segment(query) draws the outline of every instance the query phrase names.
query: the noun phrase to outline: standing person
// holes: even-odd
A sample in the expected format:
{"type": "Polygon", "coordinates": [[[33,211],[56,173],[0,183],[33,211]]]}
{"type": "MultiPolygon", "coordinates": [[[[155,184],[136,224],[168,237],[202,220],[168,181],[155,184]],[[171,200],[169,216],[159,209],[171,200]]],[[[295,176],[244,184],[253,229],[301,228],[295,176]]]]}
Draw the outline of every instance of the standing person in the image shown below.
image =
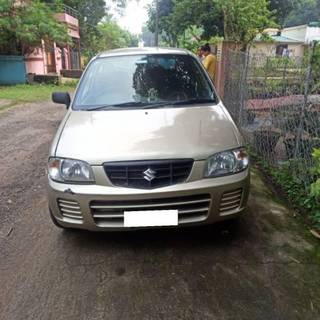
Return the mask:
{"type": "Polygon", "coordinates": [[[197,50],[196,54],[200,62],[202,62],[204,58],[202,54],[202,51],[200,46],[197,50]]]}
{"type": "Polygon", "coordinates": [[[202,62],[210,77],[214,82],[216,67],[216,56],[211,53],[211,49],[209,45],[210,44],[205,44],[205,45],[201,47],[201,52],[204,57],[203,61],[202,62]]]}

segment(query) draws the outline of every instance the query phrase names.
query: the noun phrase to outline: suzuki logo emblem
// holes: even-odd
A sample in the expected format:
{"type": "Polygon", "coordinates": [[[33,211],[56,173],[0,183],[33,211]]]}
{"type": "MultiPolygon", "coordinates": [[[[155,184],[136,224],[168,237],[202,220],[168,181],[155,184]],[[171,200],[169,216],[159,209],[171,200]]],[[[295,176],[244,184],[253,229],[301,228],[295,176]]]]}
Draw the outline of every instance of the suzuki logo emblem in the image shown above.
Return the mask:
{"type": "Polygon", "coordinates": [[[148,181],[150,182],[156,178],[156,172],[150,168],[147,169],[147,170],[143,172],[143,178],[148,181]]]}

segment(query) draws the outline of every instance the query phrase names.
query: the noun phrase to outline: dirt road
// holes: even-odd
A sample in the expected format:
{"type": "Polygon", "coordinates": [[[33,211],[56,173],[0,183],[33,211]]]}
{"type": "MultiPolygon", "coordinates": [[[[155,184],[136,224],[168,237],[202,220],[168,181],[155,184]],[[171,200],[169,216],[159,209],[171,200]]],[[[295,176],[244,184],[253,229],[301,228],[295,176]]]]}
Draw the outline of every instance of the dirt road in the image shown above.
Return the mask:
{"type": "Polygon", "coordinates": [[[65,111],[62,106],[54,106],[50,102],[16,107],[0,113],[0,320],[70,319],[110,319],[129,320],[154,319],[211,319],[255,319],[320,319],[320,247],[295,220],[290,212],[264,183],[255,171],[253,175],[253,184],[248,213],[242,218],[237,232],[228,232],[222,225],[204,228],[104,234],[84,232],[64,232],[56,228],[49,220],[45,191],[46,179],[45,172],[47,152],[51,138],[65,111]]]}

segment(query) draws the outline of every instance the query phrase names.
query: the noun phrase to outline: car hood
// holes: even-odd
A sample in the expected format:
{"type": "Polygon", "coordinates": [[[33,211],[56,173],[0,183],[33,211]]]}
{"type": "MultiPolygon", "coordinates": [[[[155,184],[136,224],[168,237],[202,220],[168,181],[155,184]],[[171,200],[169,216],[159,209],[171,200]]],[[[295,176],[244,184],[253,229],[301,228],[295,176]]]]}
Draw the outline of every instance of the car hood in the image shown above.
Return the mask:
{"type": "Polygon", "coordinates": [[[242,143],[240,135],[229,115],[221,104],[212,106],[205,105],[197,106],[143,110],[83,111],[71,111],[58,140],[56,148],[56,156],[83,160],[94,165],[99,165],[105,162],[114,161],[190,158],[197,160],[205,159],[213,153],[237,147],[242,143]]]}

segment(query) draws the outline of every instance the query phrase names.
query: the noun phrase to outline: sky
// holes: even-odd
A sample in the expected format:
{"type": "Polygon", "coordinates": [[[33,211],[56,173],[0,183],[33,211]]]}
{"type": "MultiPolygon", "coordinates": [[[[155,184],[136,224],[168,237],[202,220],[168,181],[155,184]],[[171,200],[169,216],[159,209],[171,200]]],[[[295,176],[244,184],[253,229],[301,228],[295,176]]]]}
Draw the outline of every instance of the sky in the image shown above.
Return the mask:
{"type": "Polygon", "coordinates": [[[116,17],[119,24],[122,28],[126,29],[132,33],[136,34],[140,34],[142,29],[142,27],[146,22],[148,19],[146,5],[151,3],[153,1],[151,0],[130,0],[127,2],[127,6],[123,13],[123,16],[119,17],[120,16],[116,17]]]}

